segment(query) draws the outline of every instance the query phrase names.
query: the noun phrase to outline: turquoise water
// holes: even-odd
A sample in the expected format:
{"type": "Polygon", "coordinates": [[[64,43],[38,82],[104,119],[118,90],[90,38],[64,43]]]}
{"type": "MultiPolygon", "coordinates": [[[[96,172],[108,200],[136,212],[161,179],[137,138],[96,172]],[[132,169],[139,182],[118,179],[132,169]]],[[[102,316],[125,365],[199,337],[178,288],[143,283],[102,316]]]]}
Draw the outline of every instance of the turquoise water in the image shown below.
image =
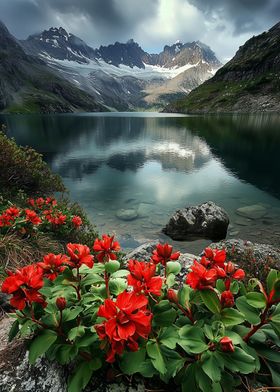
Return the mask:
{"type": "MultiPolygon", "coordinates": [[[[80,203],[101,232],[114,232],[125,247],[129,248],[151,239],[162,238],[161,229],[167,222],[170,215],[179,208],[211,200],[224,207],[230,216],[231,225],[228,234],[229,239],[235,237],[279,245],[280,225],[280,183],[279,179],[280,159],[280,117],[276,115],[228,116],[181,116],[150,113],[101,113],[97,114],[49,115],[12,115],[0,116],[0,121],[8,126],[8,134],[14,136],[18,143],[32,146],[42,153],[53,170],[61,175],[72,199],[80,203]],[[236,213],[237,208],[260,203],[267,211],[261,219],[245,221],[246,225],[240,225],[240,218],[236,213]],[[127,210],[131,214],[137,215],[136,220],[126,221],[119,218],[120,210],[127,210]]],[[[175,243],[176,247],[192,252],[200,248],[209,241],[197,241],[186,243],[175,243]]]]}

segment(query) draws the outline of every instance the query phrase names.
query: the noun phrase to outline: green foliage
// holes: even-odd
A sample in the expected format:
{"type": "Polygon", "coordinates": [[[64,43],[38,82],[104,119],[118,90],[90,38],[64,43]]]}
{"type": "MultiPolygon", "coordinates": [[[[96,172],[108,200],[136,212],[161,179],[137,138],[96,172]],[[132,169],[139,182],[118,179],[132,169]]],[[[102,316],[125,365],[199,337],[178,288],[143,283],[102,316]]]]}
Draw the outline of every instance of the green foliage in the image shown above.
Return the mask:
{"type": "Polygon", "coordinates": [[[18,146],[14,140],[7,137],[4,132],[0,132],[0,188],[2,193],[5,189],[9,194],[14,194],[20,189],[24,191],[28,194],[34,194],[39,193],[44,195],[55,192],[64,192],[65,188],[59,176],[55,174],[53,174],[47,165],[43,160],[41,155],[31,148],[18,146]]]}
{"type": "MultiPolygon", "coordinates": [[[[112,251],[113,244],[108,236],[104,241],[97,239],[93,248],[103,262],[92,264],[92,256],[85,252],[87,248],[81,245],[80,264],[74,263],[76,252],[53,279],[44,278],[44,283],[37,293],[44,301],[30,302],[22,309],[16,310],[16,319],[11,329],[10,340],[17,336],[30,337],[29,358],[32,364],[42,355],[63,365],[70,364],[73,371],[68,383],[68,392],[81,392],[100,369],[107,369],[109,362],[114,362],[114,368],[125,376],[140,375],[147,378],[155,377],[167,385],[172,382],[180,386],[182,391],[212,392],[233,392],[243,376],[253,374],[262,381],[264,373],[267,385],[279,386],[280,310],[280,271],[270,271],[265,288],[256,278],[245,285],[231,275],[235,267],[232,263],[228,271],[226,262],[223,268],[226,275],[223,281],[217,279],[209,289],[209,281],[206,288],[197,289],[185,284],[177,291],[169,288],[168,277],[180,271],[175,261],[167,263],[164,277],[155,274],[156,268],[146,270],[141,276],[141,268],[150,268],[151,264],[129,264],[129,270],[117,260],[118,243],[112,251]],[[234,300],[230,307],[224,306],[221,295],[231,293],[234,300]],[[145,334],[145,323],[149,320],[148,334],[145,334]],[[133,278],[138,282],[134,286],[133,278]],[[102,252],[108,253],[103,258],[102,252]],[[107,256],[110,252],[112,259],[107,256]],[[159,282],[161,287],[158,293],[159,282]]],[[[193,270],[187,282],[195,276],[193,270]]],[[[194,279],[192,286],[198,282],[194,279]]]]}

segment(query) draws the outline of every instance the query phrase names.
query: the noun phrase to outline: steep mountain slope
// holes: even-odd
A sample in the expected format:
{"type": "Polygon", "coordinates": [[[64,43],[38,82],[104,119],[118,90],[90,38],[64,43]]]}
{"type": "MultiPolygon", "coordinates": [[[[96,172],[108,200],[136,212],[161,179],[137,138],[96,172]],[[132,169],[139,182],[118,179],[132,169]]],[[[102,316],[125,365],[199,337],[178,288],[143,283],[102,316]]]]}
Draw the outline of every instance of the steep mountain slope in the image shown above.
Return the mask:
{"type": "Polygon", "coordinates": [[[195,89],[185,98],[168,105],[164,111],[183,112],[236,112],[259,111],[280,111],[280,22],[266,32],[265,32],[248,40],[237,52],[233,59],[217,71],[214,77],[195,89]]]}
{"type": "Polygon", "coordinates": [[[39,34],[30,36],[26,41],[21,41],[22,46],[26,52],[44,60],[50,67],[75,85],[91,94],[97,101],[114,109],[121,110],[128,110],[158,108],[162,108],[170,101],[185,95],[204,81],[211,77],[221,65],[210,48],[199,41],[185,44],[178,42],[170,46],[166,45],[160,54],[150,54],[146,52],[132,39],[125,43],[116,43],[106,46],[101,46],[97,49],[91,48],[80,39],[68,33],[61,28],[52,28],[39,34]]]}
{"type": "Polygon", "coordinates": [[[26,54],[19,43],[9,32],[3,23],[0,22],[0,111],[13,112],[34,112],[38,111],[46,113],[54,112],[93,111],[107,110],[101,105],[96,103],[93,97],[81,90],[51,71],[42,60],[26,54]]]}
{"type": "Polygon", "coordinates": [[[20,41],[26,52],[32,55],[37,55],[41,52],[46,54],[53,58],[61,60],[66,59],[70,61],[75,61],[79,63],[88,63],[90,59],[94,59],[96,56],[96,52],[84,42],[84,41],[72,34],[68,34],[65,29],[61,28],[51,28],[48,30],[44,30],[42,33],[29,36],[26,41],[20,41]]]}

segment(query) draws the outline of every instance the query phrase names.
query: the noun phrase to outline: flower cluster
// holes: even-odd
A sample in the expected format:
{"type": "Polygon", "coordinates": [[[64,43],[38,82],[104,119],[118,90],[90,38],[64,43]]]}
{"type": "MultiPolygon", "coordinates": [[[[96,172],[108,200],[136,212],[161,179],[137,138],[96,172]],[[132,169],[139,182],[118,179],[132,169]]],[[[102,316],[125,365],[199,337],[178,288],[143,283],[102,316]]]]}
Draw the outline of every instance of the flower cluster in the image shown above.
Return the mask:
{"type": "Polygon", "coordinates": [[[186,279],[186,283],[190,285],[194,289],[202,290],[207,289],[213,289],[215,286],[218,279],[224,279],[225,285],[226,290],[229,290],[231,282],[234,280],[242,280],[245,276],[245,272],[241,269],[237,269],[235,265],[230,262],[226,262],[226,254],[225,250],[214,250],[210,248],[205,248],[204,254],[201,258],[199,262],[196,259],[191,267],[191,272],[187,275],[186,279]]]}
{"type": "MultiPolygon", "coordinates": [[[[268,274],[266,287],[256,279],[247,285],[241,281],[245,276],[244,271],[228,260],[224,250],[206,248],[200,260],[195,260],[185,278],[180,275],[179,252],[173,252],[172,245],[158,244],[148,261],[130,260],[122,266],[123,260],[119,260],[120,245],[113,236],[104,235],[93,243],[91,247],[77,243],[68,243],[64,254],[47,254],[40,261],[9,274],[2,285],[2,291],[10,295],[10,303],[18,312],[10,335],[25,333],[29,329],[33,340],[29,346],[29,358],[33,364],[40,354],[49,353],[62,364],[77,360],[79,364],[76,375],[69,380],[70,390],[78,392],[76,380],[89,379],[93,371],[114,362],[124,375],[131,375],[138,372],[144,376],[159,376],[163,382],[181,382],[184,390],[191,384],[196,391],[223,390],[225,384],[228,391],[232,392],[236,382],[236,372],[242,375],[253,374],[256,378],[259,371],[267,376],[276,363],[278,352],[276,347],[280,347],[280,272],[273,270],[268,274]]],[[[40,211],[44,211],[46,204],[45,200],[37,199],[29,219],[41,218],[40,211]]],[[[7,220],[17,219],[22,213],[12,206],[5,214],[7,220]]],[[[278,385],[278,379],[272,370],[272,380],[266,379],[268,385],[278,385]]],[[[57,208],[53,205],[48,209],[57,208]]]]}
{"type": "Polygon", "coordinates": [[[147,339],[151,329],[151,320],[152,316],[151,312],[147,309],[148,301],[147,297],[143,295],[138,295],[134,292],[124,292],[119,294],[115,302],[110,299],[106,299],[103,306],[101,305],[97,315],[106,319],[103,323],[95,326],[99,338],[109,344],[109,349],[107,353],[107,362],[114,362],[116,354],[121,355],[127,346],[132,351],[137,351],[139,346],[137,341],[140,337],[147,339]]]}
{"type": "Polygon", "coordinates": [[[54,231],[65,230],[69,231],[78,229],[82,226],[83,222],[80,216],[71,214],[67,208],[61,209],[55,199],[51,197],[43,198],[41,197],[36,199],[28,199],[27,203],[29,204],[30,208],[20,208],[16,206],[12,206],[3,211],[0,216],[0,233],[12,230],[22,234],[30,233],[35,230],[48,231],[54,231]]]}

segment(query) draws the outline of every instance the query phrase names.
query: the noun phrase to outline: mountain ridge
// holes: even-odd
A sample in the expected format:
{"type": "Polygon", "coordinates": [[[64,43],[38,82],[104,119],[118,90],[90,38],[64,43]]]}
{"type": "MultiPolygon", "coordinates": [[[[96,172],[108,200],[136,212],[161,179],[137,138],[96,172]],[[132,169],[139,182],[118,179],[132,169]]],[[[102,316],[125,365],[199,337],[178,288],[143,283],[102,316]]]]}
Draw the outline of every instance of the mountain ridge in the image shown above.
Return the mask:
{"type": "Polygon", "coordinates": [[[267,31],[251,38],[242,45],[231,60],[216,72],[213,78],[203,83],[195,89],[185,98],[170,104],[163,110],[166,111],[189,113],[223,112],[273,111],[280,111],[280,21],[267,31]]]}
{"type": "Polygon", "coordinates": [[[19,43],[10,33],[6,26],[0,21],[0,111],[17,112],[33,112],[39,111],[44,113],[55,112],[71,112],[84,110],[91,111],[103,111],[108,109],[96,103],[92,96],[74,86],[67,81],[51,71],[41,59],[31,56],[25,53],[22,47],[19,43]]]}

